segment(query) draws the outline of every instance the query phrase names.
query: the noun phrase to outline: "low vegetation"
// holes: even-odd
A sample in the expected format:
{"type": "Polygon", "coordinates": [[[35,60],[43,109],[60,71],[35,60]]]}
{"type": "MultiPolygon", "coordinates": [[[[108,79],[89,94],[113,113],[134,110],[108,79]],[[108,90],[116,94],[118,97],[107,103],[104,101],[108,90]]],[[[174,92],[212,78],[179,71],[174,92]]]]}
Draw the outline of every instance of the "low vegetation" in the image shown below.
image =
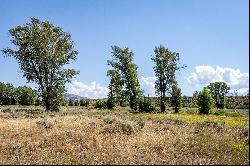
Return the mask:
{"type": "Polygon", "coordinates": [[[42,107],[26,106],[0,106],[0,164],[228,164],[230,165],[249,164],[249,114],[248,110],[238,110],[230,111],[225,109],[226,115],[217,115],[213,114],[214,110],[208,115],[201,115],[197,113],[197,109],[182,108],[179,113],[175,114],[173,108],[167,113],[135,113],[130,108],[119,107],[113,110],[103,109],[88,109],[79,106],[65,107],[59,112],[44,112],[42,107]],[[240,116],[229,116],[234,113],[240,116]]]}

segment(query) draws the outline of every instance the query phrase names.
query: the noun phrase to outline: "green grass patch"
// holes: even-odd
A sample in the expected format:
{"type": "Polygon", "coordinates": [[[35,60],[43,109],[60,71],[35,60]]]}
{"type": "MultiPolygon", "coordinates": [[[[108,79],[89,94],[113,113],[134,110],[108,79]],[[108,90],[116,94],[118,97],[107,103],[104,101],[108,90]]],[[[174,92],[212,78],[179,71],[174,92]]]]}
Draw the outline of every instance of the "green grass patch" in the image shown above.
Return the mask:
{"type": "Polygon", "coordinates": [[[234,117],[220,116],[211,114],[207,115],[192,114],[184,113],[171,114],[161,113],[156,114],[148,113],[139,113],[137,114],[130,114],[129,116],[138,118],[147,119],[152,119],[171,120],[178,120],[183,121],[189,123],[202,123],[205,121],[210,121],[218,123],[224,125],[228,127],[238,127],[249,128],[249,117],[234,117]]]}

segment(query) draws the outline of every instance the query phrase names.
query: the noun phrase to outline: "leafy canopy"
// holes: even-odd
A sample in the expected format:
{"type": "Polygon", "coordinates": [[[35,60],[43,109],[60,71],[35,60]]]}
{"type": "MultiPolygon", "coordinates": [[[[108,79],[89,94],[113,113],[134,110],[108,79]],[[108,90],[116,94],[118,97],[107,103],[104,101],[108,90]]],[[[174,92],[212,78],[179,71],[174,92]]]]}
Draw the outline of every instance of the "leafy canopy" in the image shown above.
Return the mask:
{"type": "Polygon", "coordinates": [[[18,26],[9,30],[9,32],[12,38],[11,41],[13,45],[14,43],[16,49],[6,48],[3,51],[4,54],[16,58],[19,64],[20,68],[23,72],[23,77],[27,78],[28,82],[36,82],[39,86],[39,91],[47,110],[58,110],[59,104],[61,99],[64,92],[64,84],[71,81],[69,80],[79,72],[73,69],[68,69],[64,68],[64,65],[68,64],[70,60],[75,60],[77,53],[74,49],[73,41],[71,39],[71,35],[68,33],[63,31],[62,28],[54,26],[53,24],[48,21],[41,21],[36,18],[31,18],[31,22],[26,24],[22,26],[18,26]]]}
{"type": "Polygon", "coordinates": [[[208,88],[205,87],[202,92],[199,93],[197,97],[197,104],[199,109],[199,113],[204,114],[208,114],[209,112],[212,108],[213,103],[213,99],[210,93],[208,88]]]}
{"type": "Polygon", "coordinates": [[[225,95],[229,92],[230,88],[225,82],[213,82],[208,85],[208,89],[209,89],[212,96],[215,102],[215,106],[218,108],[223,109],[225,104],[225,95]]]}
{"type": "Polygon", "coordinates": [[[111,46],[112,50],[112,60],[108,60],[108,64],[113,68],[107,71],[109,77],[110,76],[111,77],[111,81],[109,86],[110,92],[109,97],[114,97],[114,95],[119,98],[126,99],[128,98],[130,106],[133,109],[137,109],[138,101],[142,94],[142,90],[140,89],[140,85],[137,76],[137,68],[138,68],[133,62],[134,53],[127,48],[121,48],[117,46],[111,46]]]}

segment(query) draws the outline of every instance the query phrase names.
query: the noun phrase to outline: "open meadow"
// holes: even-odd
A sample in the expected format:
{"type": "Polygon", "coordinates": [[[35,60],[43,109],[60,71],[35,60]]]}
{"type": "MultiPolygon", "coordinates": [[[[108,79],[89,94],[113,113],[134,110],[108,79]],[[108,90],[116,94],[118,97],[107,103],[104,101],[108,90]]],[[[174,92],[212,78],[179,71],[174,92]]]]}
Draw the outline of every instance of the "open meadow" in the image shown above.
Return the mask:
{"type": "Polygon", "coordinates": [[[227,164],[232,165],[249,164],[249,114],[248,110],[226,110],[227,115],[201,115],[197,114],[195,109],[186,108],[182,108],[180,112],[175,114],[170,111],[163,113],[136,113],[127,108],[118,108],[114,110],[99,109],[79,107],[62,107],[61,112],[44,112],[43,107],[27,106],[0,106],[0,164],[227,164]]]}

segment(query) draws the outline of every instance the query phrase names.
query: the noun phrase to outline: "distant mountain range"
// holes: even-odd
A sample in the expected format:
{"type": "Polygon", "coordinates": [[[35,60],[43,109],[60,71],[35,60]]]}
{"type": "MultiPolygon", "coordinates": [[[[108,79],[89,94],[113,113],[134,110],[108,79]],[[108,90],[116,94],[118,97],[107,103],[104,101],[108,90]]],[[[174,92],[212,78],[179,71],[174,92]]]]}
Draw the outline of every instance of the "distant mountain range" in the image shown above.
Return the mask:
{"type": "Polygon", "coordinates": [[[65,93],[64,96],[65,99],[69,100],[69,99],[73,100],[86,99],[88,99],[86,97],[82,97],[78,95],[73,94],[65,93]]]}

